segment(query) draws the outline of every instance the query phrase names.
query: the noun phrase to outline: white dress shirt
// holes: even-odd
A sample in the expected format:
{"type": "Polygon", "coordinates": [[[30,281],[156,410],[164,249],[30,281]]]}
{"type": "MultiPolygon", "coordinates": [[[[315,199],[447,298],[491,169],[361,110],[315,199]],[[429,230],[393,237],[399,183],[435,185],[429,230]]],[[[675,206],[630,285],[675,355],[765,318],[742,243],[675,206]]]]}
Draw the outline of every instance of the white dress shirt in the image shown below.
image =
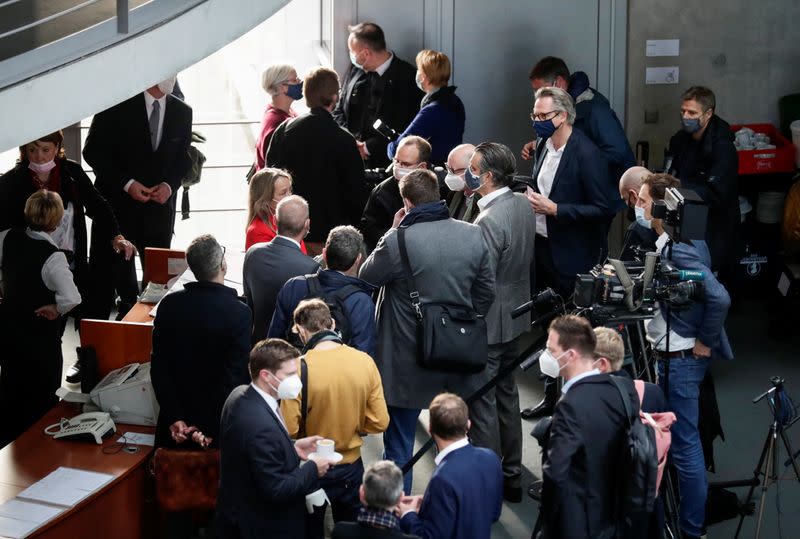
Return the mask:
{"type": "Polygon", "coordinates": [[[484,196],[477,201],[477,204],[480,210],[484,210],[485,208],[490,202],[506,192],[510,192],[510,187],[503,187],[484,196]]]}
{"type": "MultiPolygon", "coordinates": [[[[645,322],[646,328],[647,338],[658,351],[666,352],[666,322],[659,308],[653,319],[645,322]]],[[[670,329],[669,336],[669,351],[680,351],[692,349],[695,345],[695,339],[680,336],[674,330],[670,329]]],[[[659,255],[669,240],[669,235],[665,232],[656,239],[656,251],[659,255]]]]}
{"type": "Polygon", "coordinates": [[[561,390],[562,394],[566,394],[571,387],[577,382],[582,379],[594,375],[601,374],[599,369],[594,369],[581,373],[573,377],[569,380],[564,383],[561,390]]]}
{"type": "MultiPolygon", "coordinates": [[[[81,303],[81,296],[75,284],[64,253],[59,251],[52,254],[44,263],[41,270],[41,278],[47,289],[55,292],[55,300],[58,312],[63,315],[81,303]]],[[[57,247],[51,236],[45,232],[32,230],[28,228],[25,232],[29,238],[46,241],[57,247]]],[[[2,288],[2,263],[5,237],[10,230],[0,231],[0,288],[2,288]]]]}
{"type": "MultiPolygon", "coordinates": [[[[549,198],[555,176],[566,144],[562,145],[557,151],[552,143],[552,139],[548,139],[545,144],[546,154],[543,160],[537,179],[537,184],[540,194],[545,197],[549,198]]],[[[546,215],[538,213],[536,213],[536,233],[544,237],[548,237],[546,221],[546,215]]]]}
{"type": "Polygon", "coordinates": [[[470,444],[467,436],[462,439],[452,443],[444,449],[437,454],[434,460],[436,466],[440,465],[443,460],[447,455],[456,450],[464,447],[470,444]]]}
{"type": "Polygon", "coordinates": [[[388,69],[394,56],[392,52],[390,52],[390,55],[388,59],[374,70],[374,71],[378,73],[379,76],[383,76],[383,75],[388,69]]]}
{"type": "Polygon", "coordinates": [[[253,383],[251,385],[256,391],[267,403],[270,408],[278,418],[280,423],[288,435],[288,429],[281,414],[277,400],[272,396],[262,390],[253,383]]]}
{"type": "MultiPolygon", "coordinates": [[[[153,109],[153,103],[157,101],[159,102],[159,117],[156,141],[156,149],[160,144],[163,133],[164,122],[166,103],[166,94],[158,99],[154,98],[148,91],[143,92],[146,108],[146,116],[149,126],[149,119],[153,109]]],[[[122,189],[127,193],[134,179],[129,179],[122,189]]],[[[170,196],[173,190],[164,182],[170,190],[170,196]]]]}

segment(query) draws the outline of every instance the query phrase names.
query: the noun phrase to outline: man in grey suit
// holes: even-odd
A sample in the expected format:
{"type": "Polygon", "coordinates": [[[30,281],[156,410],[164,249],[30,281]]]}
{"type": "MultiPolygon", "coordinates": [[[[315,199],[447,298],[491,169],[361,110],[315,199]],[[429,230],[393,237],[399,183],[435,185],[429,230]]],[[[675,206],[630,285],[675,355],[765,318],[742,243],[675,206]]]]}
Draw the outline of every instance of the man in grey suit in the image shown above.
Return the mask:
{"type": "Polygon", "coordinates": [[[291,195],[281,200],[276,207],[277,235],[271,242],[255,244],[246,252],[243,269],[243,287],[247,303],[253,311],[253,319],[252,342],[255,343],[265,338],[272,318],[278,294],[285,283],[290,279],[297,276],[315,273],[319,268],[319,264],[301,252],[300,243],[308,232],[310,225],[308,204],[301,196],[291,195]]]}
{"type": "MultiPolygon", "coordinates": [[[[477,146],[465,173],[478,180],[479,186],[476,190],[481,196],[477,203],[481,212],[475,222],[481,229],[488,248],[490,264],[495,276],[496,297],[486,317],[489,352],[487,368],[482,374],[487,381],[516,359],[519,353],[520,336],[530,329],[530,313],[515,319],[510,318],[512,311],[530,296],[530,270],[534,255],[535,231],[535,217],[525,196],[511,191],[509,187],[516,171],[516,162],[512,151],[502,144],[487,142],[477,146]]],[[[512,372],[497,382],[497,386],[472,405],[472,425],[469,436],[474,445],[494,450],[502,460],[504,480],[504,499],[519,503],[522,499],[521,476],[522,432],[519,414],[519,394],[514,376],[512,372]]]]}
{"type": "MultiPolygon", "coordinates": [[[[392,228],[383,236],[360,269],[360,278],[382,288],[377,309],[378,343],[375,360],[381,374],[391,422],[384,436],[385,457],[401,466],[411,459],[418,416],[437,394],[447,390],[467,397],[478,388],[482,379],[481,375],[464,375],[424,369],[418,365],[416,354],[416,318],[409,298],[410,287],[400,256],[397,237],[397,227],[407,227],[406,242],[410,264],[422,303],[443,303],[470,308],[482,315],[486,314],[494,299],[494,277],[487,248],[479,227],[450,218],[446,204],[439,199],[438,181],[432,171],[416,170],[401,178],[399,186],[404,205],[395,216],[392,228]]],[[[412,475],[407,473],[404,482],[405,492],[410,493],[412,475]]]]}

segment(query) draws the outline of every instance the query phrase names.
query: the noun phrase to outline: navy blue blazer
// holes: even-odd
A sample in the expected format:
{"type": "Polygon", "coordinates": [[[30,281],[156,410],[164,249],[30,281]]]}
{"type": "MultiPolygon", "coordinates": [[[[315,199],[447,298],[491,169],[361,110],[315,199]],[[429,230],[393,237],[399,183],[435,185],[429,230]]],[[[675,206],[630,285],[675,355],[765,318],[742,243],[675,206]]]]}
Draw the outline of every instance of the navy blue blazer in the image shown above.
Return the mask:
{"type": "Polygon", "coordinates": [[[223,539],[279,537],[304,537],[306,516],[305,496],[319,488],[317,467],[311,460],[302,464],[291,439],[263,397],[251,385],[242,385],[232,391],[223,408],[220,430],[220,483],[215,516],[216,536],[223,539]]]}
{"type": "MultiPolygon", "coordinates": [[[[577,274],[586,272],[605,258],[607,250],[607,222],[614,216],[619,194],[608,180],[608,168],[605,157],[591,140],[578,129],[573,129],[564,149],[548,198],[557,204],[557,215],[546,217],[548,236],[555,267],[564,278],[571,279],[577,274]]],[[[533,175],[535,185],[546,153],[545,139],[539,139],[536,147],[533,175]]]]}
{"type": "Polygon", "coordinates": [[[403,531],[428,539],[488,539],[491,535],[491,527],[500,517],[503,501],[503,478],[500,460],[492,450],[467,445],[448,454],[436,468],[427,486],[419,513],[407,513],[401,520],[400,525],[403,531]]]}

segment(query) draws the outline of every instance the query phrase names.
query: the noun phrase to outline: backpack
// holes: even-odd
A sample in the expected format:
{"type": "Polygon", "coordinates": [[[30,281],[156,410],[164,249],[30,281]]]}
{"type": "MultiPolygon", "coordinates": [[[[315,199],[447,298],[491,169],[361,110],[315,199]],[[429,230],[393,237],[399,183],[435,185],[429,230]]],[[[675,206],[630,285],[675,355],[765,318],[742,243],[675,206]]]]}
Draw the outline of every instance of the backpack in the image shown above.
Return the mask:
{"type": "Polygon", "coordinates": [[[309,291],[307,295],[304,299],[318,298],[323,300],[328,307],[335,322],[335,330],[340,334],[344,344],[350,344],[352,337],[350,322],[344,303],[347,298],[351,295],[362,290],[362,288],[354,284],[347,285],[334,291],[326,293],[321,286],[318,273],[305,276],[309,291]]]}
{"type": "MultiPolygon", "coordinates": [[[[628,426],[621,447],[620,493],[618,497],[619,523],[626,531],[645,514],[650,514],[653,510],[657,491],[658,471],[658,456],[655,429],[642,421],[639,403],[632,402],[627,389],[619,377],[611,376],[610,378],[620,394],[628,422],[628,426]]],[[[631,535],[624,533],[626,537],[631,535]]]]}
{"type": "MultiPolygon", "coordinates": [[[[643,423],[653,428],[655,437],[658,462],[656,486],[657,491],[655,495],[658,495],[667,460],[668,453],[671,445],[671,434],[670,429],[671,425],[675,423],[676,417],[673,412],[662,412],[648,413],[640,411],[640,418],[643,423]]],[[[639,397],[640,407],[643,401],[645,388],[645,382],[641,380],[633,380],[639,397]]]]}

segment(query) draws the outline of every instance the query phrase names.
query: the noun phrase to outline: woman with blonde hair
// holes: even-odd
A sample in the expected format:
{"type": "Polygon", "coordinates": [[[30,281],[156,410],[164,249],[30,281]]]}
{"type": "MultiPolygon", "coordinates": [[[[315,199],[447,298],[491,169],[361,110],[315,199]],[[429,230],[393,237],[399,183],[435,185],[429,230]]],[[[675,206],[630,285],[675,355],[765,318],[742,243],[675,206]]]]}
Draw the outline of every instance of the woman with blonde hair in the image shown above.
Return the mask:
{"type": "MultiPolygon", "coordinates": [[[[256,243],[269,242],[277,235],[277,225],[275,212],[278,202],[287,196],[292,194],[292,179],[290,174],[285,170],[274,168],[264,168],[254,174],[250,181],[249,188],[248,213],[246,235],[246,250],[256,243]]],[[[305,243],[301,242],[300,248],[303,253],[307,254],[305,243]]]]}
{"type": "Polygon", "coordinates": [[[291,108],[292,103],[303,98],[303,81],[298,78],[295,68],[290,65],[282,64],[268,67],[262,74],[262,87],[271,97],[271,101],[267,106],[262,121],[260,134],[256,142],[256,154],[255,171],[261,170],[265,165],[265,158],[272,134],[282,122],[297,115],[291,108]]]}

